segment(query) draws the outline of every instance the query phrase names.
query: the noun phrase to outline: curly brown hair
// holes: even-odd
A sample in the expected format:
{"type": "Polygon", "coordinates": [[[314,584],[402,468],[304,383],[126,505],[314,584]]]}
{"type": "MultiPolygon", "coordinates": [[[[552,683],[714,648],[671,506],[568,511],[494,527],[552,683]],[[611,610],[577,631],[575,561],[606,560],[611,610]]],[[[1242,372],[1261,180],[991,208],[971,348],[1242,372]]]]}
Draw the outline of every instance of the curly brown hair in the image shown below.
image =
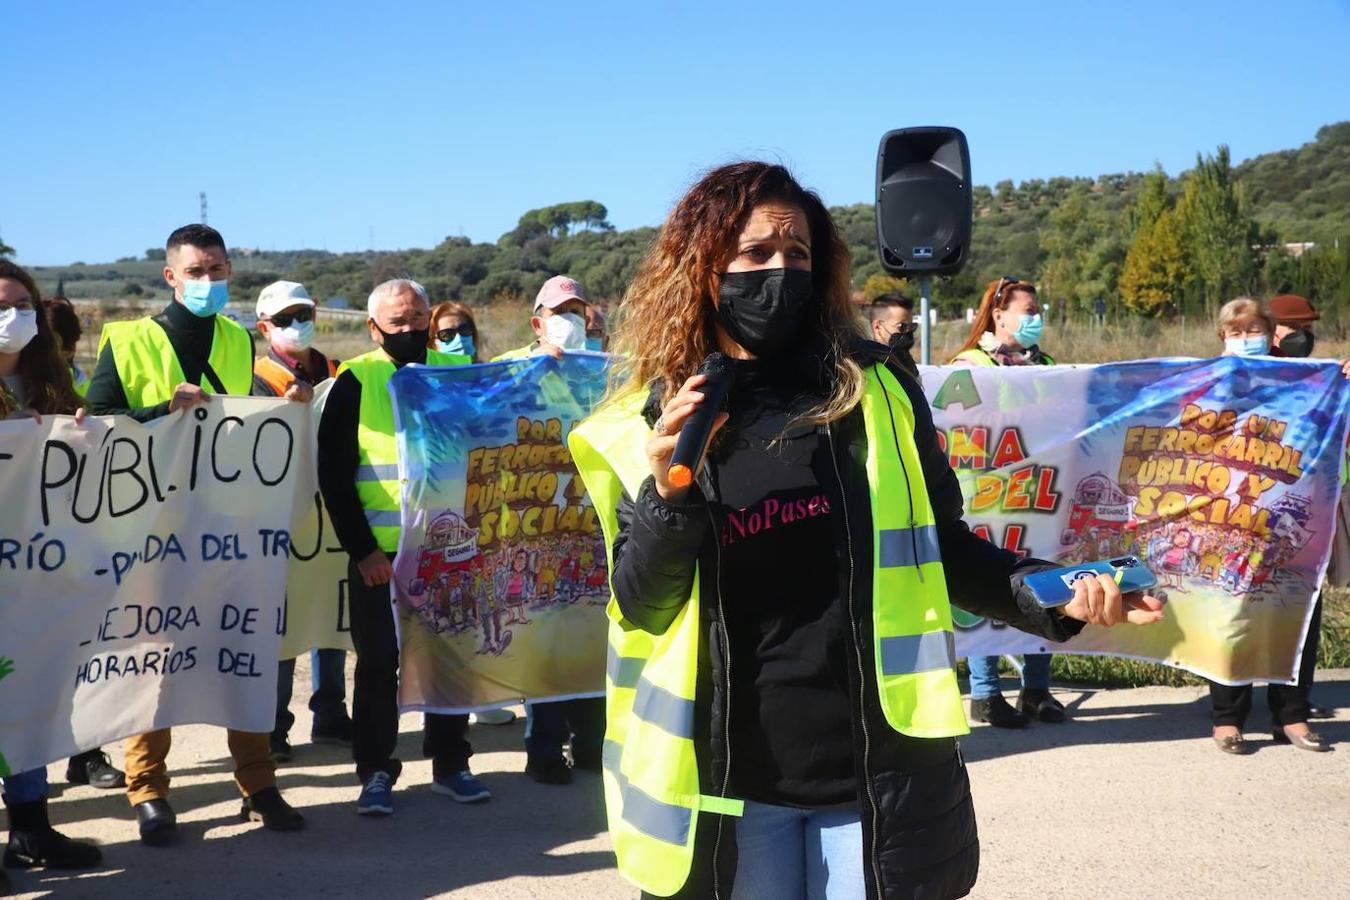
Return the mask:
{"type": "Polygon", "coordinates": [[[21,377],[26,395],[25,407],[31,408],[44,415],[70,415],[83,406],[83,402],[74,389],[72,374],[61,353],[60,344],[44,313],[39,290],[31,274],[11,261],[0,258],[0,279],[11,279],[20,283],[25,289],[37,314],[37,336],[20,351],[17,372],[21,377]]]}
{"type": "Polygon", "coordinates": [[[835,373],[831,395],[802,418],[819,423],[837,421],[851,410],[862,396],[863,370],[843,352],[849,340],[861,335],[859,322],[850,300],[850,253],[819,195],[805,188],[781,165],[750,161],[721,166],[706,173],[677,203],[644,259],[618,311],[613,340],[615,390],[639,390],[659,380],[664,384],[664,401],[672,397],[710,352],[717,349],[715,305],[721,277],[734,254],[738,236],[755,207],[775,200],[801,209],[807,219],[811,244],[812,274],[816,311],[808,325],[826,338],[830,348],[828,360],[835,373]]]}

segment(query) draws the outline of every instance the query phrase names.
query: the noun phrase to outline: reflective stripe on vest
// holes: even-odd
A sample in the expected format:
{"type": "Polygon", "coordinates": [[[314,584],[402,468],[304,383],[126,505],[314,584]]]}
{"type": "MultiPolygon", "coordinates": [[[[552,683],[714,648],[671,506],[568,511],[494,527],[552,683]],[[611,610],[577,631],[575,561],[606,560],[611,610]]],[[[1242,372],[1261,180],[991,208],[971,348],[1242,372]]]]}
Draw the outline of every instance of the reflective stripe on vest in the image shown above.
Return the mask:
{"type": "MultiPolygon", "coordinates": [[[[149,317],[143,319],[105,323],[100,338],[99,355],[105,346],[111,346],[118,376],[130,407],[147,407],[170,401],[175,387],[186,380],[177,356],[163,327],[149,317]]],[[[251,393],[252,377],[253,347],[248,331],[224,315],[216,315],[208,362],[229,395],[247,396],[251,393]]],[[[204,374],[199,385],[208,391],[214,388],[204,374]]]]}
{"type": "MultiPolygon", "coordinates": [[[[693,743],[694,685],[699,663],[698,574],[689,601],[663,635],[653,636],[624,622],[616,600],[610,599],[605,770],[607,814],[620,872],[639,888],[662,897],[674,894],[684,885],[691,867],[698,811],[739,815],[741,801],[698,794],[697,757],[693,743]]],[[[874,527],[873,605],[877,683],[888,724],[905,734],[923,738],[956,736],[968,732],[955,673],[954,636],[934,518],[913,436],[914,414],[906,393],[887,370],[868,369],[861,408],[868,440],[867,469],[874,527]]],[[[609,553],[618,529],[616,510],[624,493],[634,498],[649,470],[643,450],[649,431],[641,417],[642,396],[630,395],[603,408],[572,431],[568,444],[601,522],[609,553]]]]}
{"type": "MultiPolygon", "coordinates": [[[[397,368],[380,348],[342,363],[337,372],[351,371],[361,385],[361,394],[358,427],[359,460],[355,475],[357,491],[368,523],[380,549],[388,553],[397,552],[401,528],[401,482],[399,472],[393,405],[387,384],[397,368]]],[[[471,360],[467,356],[428,350],[426,365],[439,366],[467,365],[471,360]]]]}

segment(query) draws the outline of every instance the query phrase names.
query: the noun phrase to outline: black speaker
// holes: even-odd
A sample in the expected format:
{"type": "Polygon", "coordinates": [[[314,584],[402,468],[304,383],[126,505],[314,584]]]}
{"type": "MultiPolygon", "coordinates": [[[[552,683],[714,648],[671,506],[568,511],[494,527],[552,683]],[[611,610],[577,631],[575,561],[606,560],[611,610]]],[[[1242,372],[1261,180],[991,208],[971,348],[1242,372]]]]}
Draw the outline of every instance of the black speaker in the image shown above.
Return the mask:
{"type": "Polygon", "coordinates": [[[883,267],[892,274],[903,277],[928,274],[949,275],[958,272],[967,261],[972,224],[971,162],[965,133],[955,128],[935,126],[906,128],[890,131],[881,140],[878,156],[876,214],[878,246],[883,267]]]}

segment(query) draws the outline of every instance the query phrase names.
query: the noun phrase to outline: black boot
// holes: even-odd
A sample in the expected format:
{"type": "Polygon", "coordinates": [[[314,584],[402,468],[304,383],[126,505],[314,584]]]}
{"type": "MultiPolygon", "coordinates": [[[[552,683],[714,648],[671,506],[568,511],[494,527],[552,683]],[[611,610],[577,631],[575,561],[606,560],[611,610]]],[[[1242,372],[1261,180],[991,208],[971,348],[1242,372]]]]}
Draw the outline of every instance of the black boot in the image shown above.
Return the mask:
{"type": "Polygon", "coordinates": [[[126,782],[124,773],[111,764],[109,756],[100,747],[69,758],[65,780],[69,783],[87,785],[104,790],[126,788],[126,782]]]}
{"type": "Polygon", "coordinates": [[[48,817],[46,798],[34,802],[7,806],[9,821],[9,839],[3,858],[3,865],[8,868],[24,868],[81,869],[94,867],[102,863],[102,853],[96,846],[66,838],[51,827],[48,817]]]}
{"type": "Polygon", "coordinates": [[[143,844],[150,846],[166,846],[177,841],[178,833],[175,814],[166,799],[156,798],[136,804],[135,810],[137,815],[140,840],[143,844]]]}
{"type": "Polygon", "coordinates": [[[1065,708],[1046,689],[1023,689],[1019,695],[1018,708],[1025,716],[1047,723],[1063,723],[1067,718],[1065,708]]]}
{"type": "Polygon", "coordinates": [[[972,721],[986,722],[992,726],[1000,728],[1019,729],[1025,727],[1027,719],[1007,702],[1000,693],[986,699],[972,699],[970,703],[970,717],[972,721]]]}
{"type": "Polygon", "coordinates": [[[279,831],[294,831],[304,828],[304,817],[285,801],[277,788],[273,786],[257,792],[244,799],[241,811],[241,818],[245,820],[260,821],[266,829],[279,831]]]}

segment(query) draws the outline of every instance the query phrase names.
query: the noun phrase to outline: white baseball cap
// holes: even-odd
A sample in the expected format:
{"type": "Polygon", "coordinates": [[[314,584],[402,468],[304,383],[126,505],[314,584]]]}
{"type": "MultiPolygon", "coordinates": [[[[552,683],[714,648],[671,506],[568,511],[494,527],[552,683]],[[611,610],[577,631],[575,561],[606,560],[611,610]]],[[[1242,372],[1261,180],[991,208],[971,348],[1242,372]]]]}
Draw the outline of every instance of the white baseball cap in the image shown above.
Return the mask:
{"type": "Polygon", "coordinates": [[[294,306],[307,306],[312,307],[316,305],[304,287],[299,283],[288,281],[278,281],[266,286],[259,295],[255,311],[258,318],[268,317],[294,306]]]}

